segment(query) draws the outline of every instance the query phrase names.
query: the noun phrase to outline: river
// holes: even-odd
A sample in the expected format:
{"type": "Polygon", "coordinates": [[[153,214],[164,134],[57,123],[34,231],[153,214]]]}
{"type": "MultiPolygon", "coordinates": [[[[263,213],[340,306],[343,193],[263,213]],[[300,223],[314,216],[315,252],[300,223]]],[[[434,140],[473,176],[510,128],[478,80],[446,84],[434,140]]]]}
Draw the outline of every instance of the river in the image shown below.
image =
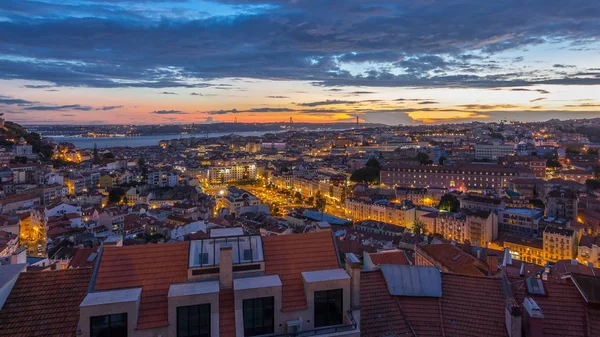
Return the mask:
{"type": "Polygon", "coordinates": [[[69,142],[82,149],[89,148],[93,148],[95,144],[99,148],[122,147],[126,146],[131,147],[151,146],[158,145],[159,141],[164,140],[179,139],[196,137],[197,138],[216,138],[227,135],[233,134],[241,136],[261,136],[267,133],[277,133],[285,131],[283,130],[279,130],[275,131],[254,131],[232,132],[188,134],[169,134],[131,137],[99,137],[95,138],[87,137],[67,137],[63,136],[51,137],[55,142],[69,142]]]}

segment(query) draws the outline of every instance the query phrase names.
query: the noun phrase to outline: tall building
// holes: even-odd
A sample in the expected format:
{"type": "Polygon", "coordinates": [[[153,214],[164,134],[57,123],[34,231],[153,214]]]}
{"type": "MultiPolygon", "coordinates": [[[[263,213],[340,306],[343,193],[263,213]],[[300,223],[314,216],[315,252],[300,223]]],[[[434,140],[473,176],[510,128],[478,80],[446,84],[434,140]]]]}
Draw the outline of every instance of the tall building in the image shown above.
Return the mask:
{"type": "Polygon", "coordinates": [[[574,259],[577,255],[578,239],[576,230],[565,228],[546,227],[543,234],[543,242],[544,256],[547,261],[555,262],[559,260],[570,259],[574,259]]]}
{"type": "Polygon", "coordinates": [[[345,200],[345,208],[346,216],[350,218],[354,221],[371,220],[379,221],[405,227],[412,228],[415,218],[416,207],[411,202],[393,203],[382,201],[373,202],[350,198],[345,200]]]}
{"type": "Polygon", "coordinates": [[[569,220],[576,220],[578,213],[578,194],[571,190],[557,189],[549,192],[546,197],[546,207],[545,212],[547,217],[569,220]]]}
{"type": "Polygon", "coordinates": [[[224,185],[236,183],[242,181],[251,181],[257,179],[257,166],[255,162],[251,161],[246,161],[242,162],[233,162],[228,164],[214,165],[207,170],[206,179],[206,184],[211,185],[224,185]]]}
{"type": "Polygon", "coordinates": [[[397,162],[384,166],[380,172],[380,181],[385,185],[423,188],[434,187],[446,188],[450,190],[489,189],[497,189],[509,186],[510,181],[518,177],[525,177],[534,178],[535,174],[529,168],[510,167],[494,164],[466,164],[451,166],[429,166],[409,165],[397,162]]]}
{"type": "Polygon", "coordinates": [[[518,208],[509,208],[502,210],[498,210],[498,217],[499,231],[508,234],[512,234],[524,237],[540,236],[539,229],[539,223],[543,215],[543,211],[540,209],[518,208]]]}
{"type": "Polygon", "coordinates": [[[244,213],[249,212],[260,213],[261,209],[263,213],[268,213],[269,209],[268,206],[263,205],[261,199],[258,198],[251,193],[243,189],[240,189],[234,186],[231,186],[221,194],[217,200],[217,208],[220,210],[227,210],[228,213],[233,216],[238,216],[244,213]]]}
{"type": "Polygon", "coordinates": [[[478,144],[474,145],[475,153],[475,159],[490,159],[494,160],[500,157],[507,156],[515,154],[515,144],[505,144],[496,143],[492,144],[478,144]]]}

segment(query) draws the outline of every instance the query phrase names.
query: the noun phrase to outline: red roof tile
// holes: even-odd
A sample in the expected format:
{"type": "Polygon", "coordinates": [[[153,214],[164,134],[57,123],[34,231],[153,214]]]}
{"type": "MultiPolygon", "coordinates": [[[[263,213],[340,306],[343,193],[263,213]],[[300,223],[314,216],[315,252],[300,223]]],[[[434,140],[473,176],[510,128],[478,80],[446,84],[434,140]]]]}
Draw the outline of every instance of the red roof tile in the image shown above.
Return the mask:
{"type": "Polygon", "coordinates": [[[278,274],[283,284],[282,289],[282,311],[293,311],[305,309],[307,305],[301,272],[339,268],[338,258],[330,231],[301,234],[267,236],[262,238],[265,263],[265,274],[270,275],[278,274]]]}
{"type": "Polygon", "coordinates": [[[76,336],[76,331],[79,318],[79,305],[86,296],[92,274],[92,269],[68,269],[64,270],[35,272],[27,272],[20,274],[0,313],[0,336],[22,337],[49,336],[55,336],[59,337],[76,336]]]}
{"type": "Polygon", "coordinates": [[[471,337],[482,336],[503,337],[507,336],[504,313],[505,307],[500,278],[478,277],[442,273],[442,298],[394,296],[389,294],[386,282],[380,270],[361,273],[361,336],[365,337],[389,335],[402,336],[454,336],[471,337]]]}
{"type": "Polygon", "coordinates": [[[432,263],[437,262],[438,265],[447,269],[446,271],[465,275],[478,276],[485,276],[489,274],[488,270],[488,266],[476,258],[451,244],[429,244],[431,245],[419,246],[416,253],[423,254],[424,252],[429,259],[433,259],[432,263]]]}
{"type": "Polygon", "coordinates": [[[383,251],[378,253],[370,253],[369,256],[374,265],[378,265],[385,264],[408,265],[412,264],[408,260],[406,255],[404,251],[392,250],[387,251],[383,251]]]}
{"type": "Polygon", "coordinates": [[[142,287],[142,292],[137,329],[147,329],[165,326],[168,324],[167,314],[168,310],[168,291],[171,284],[185,282],[187,277],[189,242],[116,247],[105,246],[103,252],[95,287],[96,291],[125,288],[142,287]]]}
{"type": "Polygon", "coordinates": [[[74,253],[69,263],[69,268],[93,268],[98,258],[97,256],[89,262],[88,259],[92,253],[97,254],[98,247],[93,248],[78,248],[74,253]]]}
{"type": "Polygon", "coordinates": [[[531,297],[540,308],[544,316],[543,321],[543,335],[546,337],[559,336],[563,337],[588,336],[599,336],[599,333],[593,334],[589,333],[587,329],[588,322],[598,333],[600,330],[600,323],[595,323],[590,320],[586,319],[586,310],[590,317],[600,317],[600,310],[587,306],[583,298],[575,286],[571,281],[543,281],[546,296],[528,294],[525,282],[525,278],[513,278],[511,281],[514,296],[521,307],[525,297],[531,297]]]}

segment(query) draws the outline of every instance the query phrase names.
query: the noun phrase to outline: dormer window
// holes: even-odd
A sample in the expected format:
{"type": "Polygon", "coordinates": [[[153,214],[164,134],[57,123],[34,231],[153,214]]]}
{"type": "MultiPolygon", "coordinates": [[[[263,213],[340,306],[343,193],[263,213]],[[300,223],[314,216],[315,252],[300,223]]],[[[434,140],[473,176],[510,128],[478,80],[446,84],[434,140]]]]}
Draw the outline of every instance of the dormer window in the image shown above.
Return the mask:
{"type": "Polygon", "coordinates": [[[123,313],[119,314],[115,314],[99,316],[94,316],[90,317],[90,327],[91,337],[116,337],[127,336],[127,313],[123,313]]]}
{"type": "Polygon", "coordinates": [[[211,325],[210,308],[210,304],[200,304],[202,305],[183,306],[177,308],[177,337],[211,337],[210,327],[211,325]]]}
{"type": "Polygon", "coordinates": [[[314,321],[315,327],[322,327],[326,326],[339,325],[343,324],[343,289],[332,289],[334,290],[316,291],[314,294],[314,321]]]}

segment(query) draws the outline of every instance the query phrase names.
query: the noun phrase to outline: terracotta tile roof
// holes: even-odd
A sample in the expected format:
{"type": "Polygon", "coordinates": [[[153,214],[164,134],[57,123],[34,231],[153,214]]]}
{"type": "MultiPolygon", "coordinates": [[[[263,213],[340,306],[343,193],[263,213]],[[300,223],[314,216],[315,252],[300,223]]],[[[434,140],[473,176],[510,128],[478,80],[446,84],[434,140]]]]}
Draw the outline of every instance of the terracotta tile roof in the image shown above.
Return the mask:
{"type": "Polygon", "coordinates": [[[86,295],[92,274],[92,269],[68,269],[63,270],[36,272],[27,272],[20,274],[0,313],[0,336],[22,337],[49,336],[57,336],[61,337],[76,336],[76,331],[79,318],[79,305],[86,295]]]}
{"type": "Polygon", "coordinates": [[[377,253],[370,253],[369,256],[374,265],[388,264],[407,265],[411,265],[404,251],[394,250],[389,251],[384,251],[377,253]]]}
{"type": "Polygon", "coordinates": [[[505,325],[505,306],[500,278],[478,277],[442,273],[442,298],[393,296],[389,294],[385,279],[380,271],[361,272],[361,337],[377,337],[386,335],[395,336],[450,336],[473,337],[480,336],[503,337],[507,336],[505,325]]]}
{"type": "Polygon", "coordinates": [[[484,276],[488,275],[488,266],[476,258],[457,247],[451,244],[431,244],[418,247],[418,252],[420,253],[424,252],[428,257],[430,259],[434,259],[440,267],[445,267],[449,273],[450,272],[466,275],[477,276],[484,276]]]}
{"type": "Polygon", "coordinates": [[[69,268],[93,268],[98,258],[97,256],[98,247],[93,248],[78,248],[74,253],[69,263],[69,268]],[[95,253],[97,255],[93,259],[90,256],[95,253]]]}
{"type": "Polygon", "coordinates": [[[278,235],[262,237],[265,262],[265,274],[270,275],[278,274],[283,284],[282,291],[282,312],[306,309],[307,305],[301,272],[339,268],[338,259],[331,232],[326,231],[312,233],[288,235],[278,235]]]}
{"type": "Polygon", "coordinates": [[[182,243],[152,244],[133,246],[114,247],[106,246],[103,252],[95,287],[96,291],[137,287],[142,287],[142,292],[137,329],[147,329],[165,326],[168,324],[167,314],[168,308],[168,301],[167,297],[169,288],[172,283],[181,283],[186,281],[187,277],[189,242],[182,243]]]}
{"type": "Polygon", "coordinates": [[[528,293],[524,278],[512,278],[511,281],[514,296],[521,307],[525,297],[531,297],[540,308],[544,316],[543,321],[543,336],[547,337],[558,336],[564,337],[587,336],[600,336],[600,310],[596,307],[586,305],[585,301],[571,280],[551,281],[543,281],[546,295],[532,295],[528,293]]]}

